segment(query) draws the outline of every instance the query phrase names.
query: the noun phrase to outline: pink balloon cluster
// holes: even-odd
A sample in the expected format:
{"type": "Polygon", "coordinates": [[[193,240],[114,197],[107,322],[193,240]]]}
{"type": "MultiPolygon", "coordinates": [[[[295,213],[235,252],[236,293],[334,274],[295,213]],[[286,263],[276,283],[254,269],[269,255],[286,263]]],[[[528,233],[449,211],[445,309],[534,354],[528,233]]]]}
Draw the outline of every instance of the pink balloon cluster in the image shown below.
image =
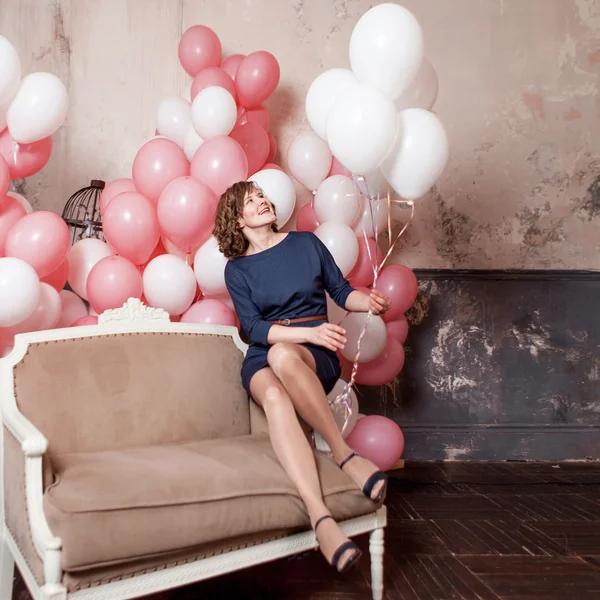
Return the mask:
{"type": "Polygon", "coordinates": [[[274,91],[279,81],[279,66],[274,56],[264,50],[247,55],[236,54],[223,59],[220,39],[209,27],[199,25],[188,28],[180,40],[178,52],[181,65],[192,78],[189,102],[181,98],[168,98],[160,104],[157,114],[157,136],[144,144],[134,158],[131,178],[120,178],[108,183],[100,197],[104,232],[111,256],[88,260],[81,268],[81,296],[87,298],[97,312],[118,306],[129,297],[142,297],[147,304],[166,309],[176,321],[231,325],[237,323],[224,283],[225,258],[218,252],[211,235],[218,198],[231,185],[266,167],[280,169],[271,163],[276,153],[276,143],[270,131],[270,113],[262,104],[274,91]]]}
{"type": "MultiPolygon", "coordinates": [[[[263,103],[276,90],[281,72],[273,54],[263,51],[223,58],[219,37],[206,26],[192,26],[182,35],[178,50],[180,64],[193,77],[189,100],[175,96],[164,101],[158,107],[156,136],[141,146],[133,161],[131,176],[110,180],[101,194],[100,208],[106,242],[92,238],[79,240],[69,249],[69,230],[60,216],[47,211],[34,211],[24,197],[8,191],[11,180],[35,174],[48,162],[52,149],[51,134],[62,121],[65,103],[58,83],[47,76],[24,81],[7,128],[0,128],[0,347],[3,355],[12,344],[15,333],[55,327],[97,324],[97,314],[122,305],[130,297],[141,298],[146,304],[167,310],[175,321],[232,325],[239,325],[224,283],[225,260],[211,238],[217,201],[228,186],[266,168],[281,169],[272,163],[278,148],[270,129],[271,115],[263,103]],[[21,108],[37,99],[47,109],[26,115],[21,108]]],[[[0,84],[0,97],[15,95],[20,79],[20,64],[14,48],[0,35],[0,50],[7,52],[3,59],[10,68],[0,84]]],[[[1,109],[0,124],[7,117],[1,109]]]]}

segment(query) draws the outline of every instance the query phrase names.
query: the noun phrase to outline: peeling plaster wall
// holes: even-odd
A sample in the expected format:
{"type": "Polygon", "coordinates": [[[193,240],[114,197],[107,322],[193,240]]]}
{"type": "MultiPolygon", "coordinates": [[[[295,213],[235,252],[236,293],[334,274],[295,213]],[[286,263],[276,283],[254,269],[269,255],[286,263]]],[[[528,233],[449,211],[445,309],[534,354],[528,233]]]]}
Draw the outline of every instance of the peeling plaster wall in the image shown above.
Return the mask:
{"type": "MultiPolygon", "coordinates": [[[[425,30],[427,54],[439,73],[440,93],[435,109],[446,124],[451,143],[452,159],[437,189],[419,201],[416,222],[394,258],[415,268],[600,268],[600,101],[597,90],[600,71],[600,0],[406,0],[401,3],[414,12],[425,30]]],[[[0,31],[15,44],[21,56],[25,73],[44,69],[58,74],[70,89],[71,107],[66,125],[56,134],[53,157],[43,172],[17,185],[36,207],[59,211],[70,194],[96,177],[108,179],[129,175],[135,151],[154,133],[156,104],[164,97],[184,91],[189,79],[177,62],[177,42],[184,29],[200,22],[216,29],[227,53],[267,49],[276,55],[282,67],[281,86],[268,104],[274,115],[273,128],[285,161],[285,151],[295,133],[307,127],[302,101],[313,78],[327,68],[348,65],[347,51],[350,34],[359,16],[373,4],[367,0],[63,0],[1,0],[0,31]]],[[[300,204],[308,200],[308,193],[300,191],[300,204]]]]}

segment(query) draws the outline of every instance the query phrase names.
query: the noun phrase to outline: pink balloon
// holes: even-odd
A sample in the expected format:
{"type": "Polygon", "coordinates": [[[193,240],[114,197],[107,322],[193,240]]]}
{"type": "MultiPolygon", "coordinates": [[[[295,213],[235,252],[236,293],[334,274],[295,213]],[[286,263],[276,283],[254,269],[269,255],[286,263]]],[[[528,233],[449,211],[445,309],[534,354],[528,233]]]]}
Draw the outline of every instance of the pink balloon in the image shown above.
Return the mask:
{"type": "Polygon", "coordinates": [[[148,260],[155,248],[160,237],[160,228],[154,207],[142,194],[135,192],[123,192],[114,198],[107,207],[103,219],[103,230],[108,244],[121,255],[137,265],[142,265],[148,260]]]}
{"type": "Polygon", "coordinates": [[[162,233],[182,250],[187,253],[191,253],[198,249],[211,235],[214,225],[214,221],[217,204],[217,199],[209,187],[195,178],[189,176],[176,179],[168,184],[158,200],[157,214],[162,233]]]}
{"type": "Polygon", "coordinates": [[[93,309],[99,314],[109,309],[119,308],[130,298],[141,298],[142,292],[142,277],[139,269],[132,262],[121,256],[110,256],[101,260],[93,267],[88,276],[86,287],[87,297],[93,309]]]}
{"type": "Polygon", "coordinates": [[[235,316],[232,310],[221,301],[212,298],[208,298],[199,301],[194,304],[181,316],[181,323],[189,323],[208,324],[228,326],[236,326],[236,321],[235,316]]]}
{"type": "Polygon", "coordinates": [[[36,211],[21,218],[9,231],[5,244],[5,254],[23,260],[31,265],[36,271],[40,277],[45,277],[57,269],[65,258],[70,245],[70,235],[68,227],[62,218],[55,213],[48,211],[36,211]]]}
{"type": "Polygon", "coordinates": [[[215,86],[222,87],[228,91],[236,101],[236,91],[233,79],[223,70],[217,67],[208,67],[199,72],[192,82],[190,96],[192,103],[200,91],[208,87],[215,86]]]}
{"type": "Polygon", "coordinates": [[[332,164],[330,171],[328,176],[339,175],[343,175],[347,177],[352,177],[352,173],[341,164],[335,157],[333,157],[332,164]]]}
{"type": "Polygon", "coordinates": [[[387,322],[386,326],[388,334],[388,337],[392,337],[396,339],[400,344],[404,344],[407,338],[409,329],[408,322],[404,314],[395,320],[387,322]]]}
{"type": "Polygon", "coordinates": [[[62,291],[66,284],[68,278],[69,270],[68,260],[65,258],[56,269],[46,276],[40,279],[41,282],[46,283],[50,285],[58,292],[62,291]]]}
{"type": "Polygon", "coordinates": [[[0,155],[0,204],[5,199],[9,188],[10,180],[10,172],[9,167],[5,159],[0,155]]]}
{"type": "Polygon", "coordinates": [[[109,202],[117,195],[123,192],[132,192],[136,191],[132,178],[119,178],[107,183],[100,196],[100,212],[103,214],[109,202]]]}
{"type": "Polygon", "coordinates": [[[383,385],[392,381],[400,372],[404,364],[405,354],[403,347],[395,337],[388,336],[385,347],[376,359],[359,365],[356,378],[357,383],[364,385],[375,386],[383,385]]]}
{"type": "Polygon", "coordinates": [[[209,186],[218,198],[232,185],[237,182],[246,180],[248,176],[248,160],[240,144],[228,136],[218,136],[205,141],[198,149],[194,155],[191,164],[191,175],[209,186]]]}
{"type": "Polygon", "coordinates": [[[248,173],[256,173],[267,160],[270,146],[269,137],[266,131],[260,125],[249,122],[245,124],[236,126],[230,133],[230,137],[239,143],[246,155],[248,162],[248,173]]]}
{"type": "Polygon", "coordinates": [[[314,210],[310,202],[304,205],[299,211],[296,218],[296,227],[297,231],[313,232],[319,225],[319,223],[314,210]]]}
{"type": "Polygon", "coordinates": [[[359,252],[357,261],[351,272],[347,276],[348,281],[354,286],[369,286],[373,283],[374,277],[372,260],[376,262],[375,266],[379,265],[382,259],[382,254],[380,249],[375,240],[368,238],[368,245],[372,259],[369,256],[369,251],[365,242],[364,237],[358,237],[359,252]]]}
{"type": "Polygon", "coordinates": [[[265,163],[261,169],[262,170],[278,170],[282,172],[283,172],[283,170],[280,166],[273,163],[265,163]]]}
{"type": "Polygon", "coordinates": [[[245,57],[245,55],[241,54],[233,54],[224,59],[220,66],[221,69],[223,70],[235,81],[236,76],[239,66],[245,57]]]}
{"type": "Polygon", "coordinates": [[[272,162],[274,159],[277,152],[277,144],[276,140],[274,136],[271,132],[268,132],[268,134],[270,145],[269,153],[267,157],[267,162],[272,162]]]}
{"type": "MultiPolygon", "coordinates": [[[[4,256],[6,240],[11,229],[17,222],[27,214],[26,210],[16,199],[11,196],[5,196],[4,198],[0,203],[0,256],[4,256]]],[[[1,167],[2,160],[0,160],[0,165],[1,167]]]]}
{"type": "Polygon", "coordinates": [[[276,59],[271,53],[264,51],[259,51],[250,54],[243,59],[238,68],[235,81],[239,102],[243,106],[247,108],[257,107],[273,93],[279,83],[280,75],[280,70],[279,65],[276,59]]]}
{"type": "Polygon", "coordinates": [[[70,287],[79,297],[87,299],[86,289],[87,281],[90,272],[97,262],[108,256],[112,256],[114,251],[107,243],[95,238],[84,238],[79,240],[72,246],[67,254],[68,268],[68,282],[70,287]]]}
{"type": "Polygon", "coordinates": [[[238,118],[237,125],[242,125],[248,123],[254,123],[258,125],[266,131],[269,130],[271,118],[269,111],[263,106],[259,106],[255,108],[246,109],[241,106],[241,111],[238,112],[239,117],[238,118]]]}
{"type": "Polygon", "coordinates": [[[203,25],[198,25],[188,28],[183,34],[178,47],[178,54],[181,65],[190,76],[194,77],[202,70],[208,67],[217,67],[220,65],[222,56],[222,48],[219,38],[213,30],[203,25]]]}
{"type": "Polygon", "coordinates": [[[69,325],[72,327],[96,325],[98,324],[98,316],[87,315],[79,318],[69,325]]]}
{"type": "Polygon", "coordinates": [[[391,265],[384,268],[379,275],[377,285],[377,289],[388,295],[392,302],[391,309],[381,317],[387,322],[392,321],[398,318],[410,308],[416,299],[418,292],[418,282],[412,270],[402,265],[391,265]]]}
{"type": "Polygon", "coordinates": [[[385,471],[394,466],[403,454],[404,448],[404,436],[399,426],[393,421],[385,417],[377,415],[370,415],[359,419],[353,429],[345,440],[351,448],[365,458],[373,462],[380,470],[385,471]]]}
{"type": "Polygon", "coordinates": [[[88,315],[88,311],[82,299],[73,292],[68,290],[62,290],[59,295],[60,295],[62,308],[60,318],[57,327],[67,327],[80,318],[88,315]]]}
{"type": "Polygon", "coordinates": [[[190,165],[182,149],[174,142],[165,138],[154,138],[143,145],[138,152],[133,163],[133,180],[136,190],[142,194],[155,205],[165,187],[176,178],[190,175],[190,165]]]}
{"type": "Polygon", "coordinates": [[[8,130],[7,128],[0,134],[0,154],[5,160],[9,169],[11,179],[26,178],[40,171],[48,163],[52,150],[52,137],[47,137],[35,142],[27,144],[20,144],[14,141],[8,130]]]}

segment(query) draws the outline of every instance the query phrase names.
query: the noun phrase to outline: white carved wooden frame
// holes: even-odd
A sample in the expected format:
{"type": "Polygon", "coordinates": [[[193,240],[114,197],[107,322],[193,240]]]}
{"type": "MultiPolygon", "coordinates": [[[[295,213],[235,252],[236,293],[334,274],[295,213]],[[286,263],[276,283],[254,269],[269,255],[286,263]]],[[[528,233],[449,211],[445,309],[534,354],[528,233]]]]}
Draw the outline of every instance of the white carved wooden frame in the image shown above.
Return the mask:
{"type": "MultiPolygon", "coordinates": [[[[164,310],[145,306],[139,299],[130,298],[122,308],[108,311],[99,316],[99,325],[75,327],[35,332],[16,336],[14,349],[8,356],[0,360],[0,403],[3,425],[7,427],[21,445],[25,462],[27,512],[34,546],[44,566],[44,585],[38,584],[17,544],[6,525],[4,515],[4,435],[0,436],[0,506],[2,513],[0,549],[0,600],[11,599],[14,563],[15,562],[35,600],[123,600],[136,598],[196,582],[317,548],[314,532],[309,531],[250,547],[83,590],[68,593],[62,582],[61,555],[61,540],[52,534],[43,510],[42,458],[47,449],[48,442],[41,432],[19,412],[14,395],[13,370],[26,354],[28,346],[34,343],[133,332],[173,332],[222,335],[231,336],[236,346],[245,354],[247,347],[234,327],[172,323],[164,310]]],[[[383,596],[383,530],[387,523],[387,510],[383,507],[376,512],[340,523],[342,530],[350,537],[370,532],[371,577],[374,600],[381,600],[383,596]]]]}

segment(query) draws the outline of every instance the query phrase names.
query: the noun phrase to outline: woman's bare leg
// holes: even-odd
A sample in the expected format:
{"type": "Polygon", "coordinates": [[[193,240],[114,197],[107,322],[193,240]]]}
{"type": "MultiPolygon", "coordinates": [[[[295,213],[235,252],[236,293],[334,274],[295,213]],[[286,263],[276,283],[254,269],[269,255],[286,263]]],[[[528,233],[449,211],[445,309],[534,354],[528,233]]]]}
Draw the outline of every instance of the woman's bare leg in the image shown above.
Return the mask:
{"type": "MultiPolygon", "coordinates": [[[[269,365],[288,393],[296,410],[303,419],[325,439],[332,452],[334,459],[339,464],[352,453],[341,434],[330,409],[321,383],[316,375],[314,358],[309,350],[298,344],[278,343],[270,348],[268,356],[269,365]]],[[[344,471],[362,488],[365,482],[378,469],[372,462],[361,458],[354,458],[344,466],[344,471]]],[[[372,490],[371,497],[375,499],[385,484],[382,480],[372,490]]]]}
{"type": "MultiPolygon", "coordinates": [[[[270,368],[266,368],[257,372],[251,380],[250,389],[252,396],[264,410],[268,421],[270,439],[275,452],[282,466],[296,487],[305,504],[313,527],[318,518],[331,514],[323,500],[314,455],[299,421],[293,404],[286,390],[270,368]]],[[[330,562],[335,551],[339,546],[348,540],[333,519],[327,519],[319,525],[317,533],[321,550],[326,559],[330,562]]],[[[353,550],[347,550],[340,560],[340,568],[353,556],[353,550]]]]}

